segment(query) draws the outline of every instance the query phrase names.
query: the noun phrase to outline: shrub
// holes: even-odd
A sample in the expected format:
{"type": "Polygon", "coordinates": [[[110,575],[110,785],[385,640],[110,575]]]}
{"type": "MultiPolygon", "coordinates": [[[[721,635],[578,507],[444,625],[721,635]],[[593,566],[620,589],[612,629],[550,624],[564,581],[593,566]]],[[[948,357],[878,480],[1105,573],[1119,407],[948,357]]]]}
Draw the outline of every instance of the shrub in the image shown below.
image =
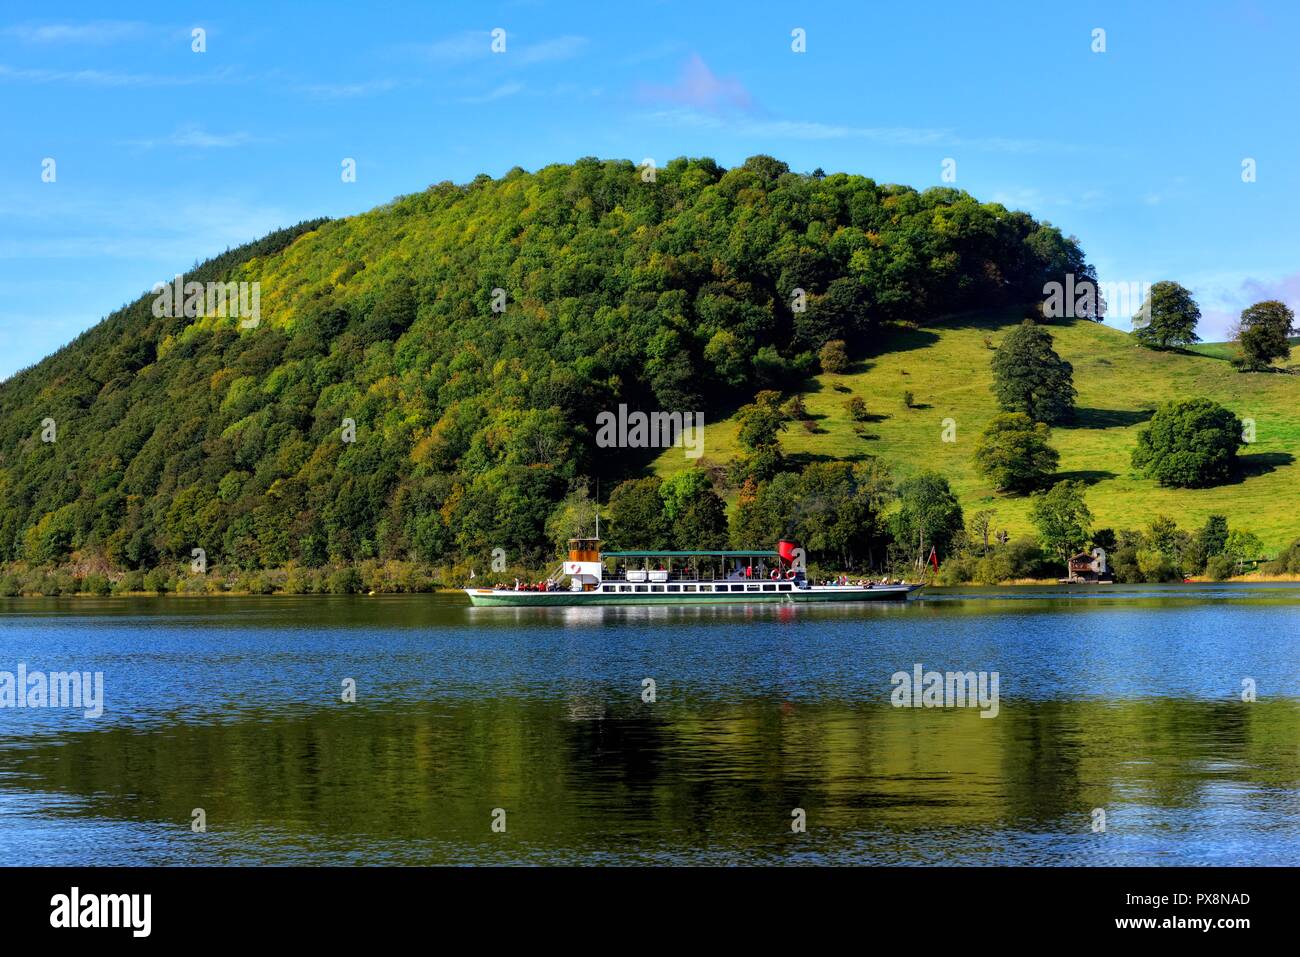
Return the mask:
{"type": "Polygon", "coordinates": [[[902,395],[904,406],[910,409],[914,407],[915,398],[913,392],[909,390],[905,390],[902,395]]]}
{"type": "Polygon", "coordinates": [[[834,339],[825,343],[821,348],[819,355],[820,364],[823,372],[835,374],[841,374],[847,371],[849,364],[845,341],[841,339],[834,339]]]}
{"type": "Polygon", "coordinates": [[[0,597],[16,597],[22,594],[19,580],[12,575],[6,575],[0,579],[0,597]]]}
{"type": "Polygon", "coordinates": [[[1232,577],[1235,572],[1235,563],[1228,557],[1220,553],[1211,557],[1205,565],[1205,574],[1211,581],[1222,581],[1232,577]]]}
{"type": "Polygon", "coordinates": [[[106,576],[95,573],[90,573],[84,579],[82,585],[82,590],[86,593],[98,596],[108,596],[111,592],[111,584],[109,580],[106,576]]]}
{"type": "Polygon", "coordinates": [[[132,570],[125,573],[116,583],[113,588],[114,593],[128,593],[145,591],[145,577],[144,572],[137,570],[132,570]]]}
{"type": "Polygon", "coordinates": [[[162,568],[154,568],[145,574],[142,585],[144,591],[165,594],[170,590],[170,582],[167,574],[162,568]]]}
{"type": "Polygon", "coordinates": [[[328,580],[328,591],[332,594],[339,595],[354,594],[361,591],[362,585],[361,576],[355,568],[346,567],[337,570],[330,574],[328,580]]]}
{"type": "Polygon", "coordinates": [[[867,421],[868,416],[868,411],[865,401],[860,397],[855,396],[851,398],[844,403],[844,407],[852,420],[859,422],[867,421]]]}

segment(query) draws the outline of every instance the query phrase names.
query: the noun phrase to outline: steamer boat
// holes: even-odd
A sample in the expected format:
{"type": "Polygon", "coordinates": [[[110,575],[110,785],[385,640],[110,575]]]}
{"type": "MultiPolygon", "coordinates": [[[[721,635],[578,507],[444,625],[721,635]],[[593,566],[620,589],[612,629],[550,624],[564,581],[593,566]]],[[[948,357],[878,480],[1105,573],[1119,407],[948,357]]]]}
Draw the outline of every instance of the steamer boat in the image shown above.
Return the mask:
{"type": "Polygon", "coordinates": [[[493,586],[464,589],[473,606],[561,606],[786,602],[900,601],[916,597],[924,586],[920,584],[862,581],[818,585],[807,579],[795,544],[782,540],[775,551],[749,549],[680,551],[658,550],[601,552],[599,538],[570,539],[567,560],[542,583],[510,582],[493,586]]]}

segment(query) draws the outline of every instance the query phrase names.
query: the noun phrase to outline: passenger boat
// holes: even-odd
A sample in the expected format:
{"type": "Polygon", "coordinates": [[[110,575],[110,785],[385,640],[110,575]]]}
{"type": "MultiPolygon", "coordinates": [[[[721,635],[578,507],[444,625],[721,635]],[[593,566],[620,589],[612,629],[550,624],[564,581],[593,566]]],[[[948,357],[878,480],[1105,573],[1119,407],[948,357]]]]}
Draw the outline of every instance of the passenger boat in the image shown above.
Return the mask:
{"type": "Polygon", "coordinates": [[[920,584],[894,583],[814,584],[807,579],[793,543],[782,541],[777,550],[619,551],[601,552],[599,538],[570,539],[568,558],[545,582],[538,585],[517,582],[464,589],[473,606],[536,606],[826,602],[899,601],[915,597],[924,586],[920,584]]]}

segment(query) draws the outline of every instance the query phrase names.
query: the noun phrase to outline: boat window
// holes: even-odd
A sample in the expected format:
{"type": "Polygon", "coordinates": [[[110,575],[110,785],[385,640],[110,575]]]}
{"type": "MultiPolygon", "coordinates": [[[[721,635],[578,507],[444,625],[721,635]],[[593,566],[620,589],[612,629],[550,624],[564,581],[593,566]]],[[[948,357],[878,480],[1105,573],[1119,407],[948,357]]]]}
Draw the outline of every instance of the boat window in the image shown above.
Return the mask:
{"type": "Polygon", "coordinates": [[[668,592],[678,592],[681,590],[681,586],[677,585],[668,585],[667,588],[668,592]]]}
{"type": "Polygon", "coordinates": [[[682,587],[685,592],[695,592],[698,590],[696,585],[689,584],[682,587]]]}
{"type": "Polygon", "coordinates": [[[744,585],[732,585],[730,590],[733,592],[742,592],[746,589],[744,585]]]}
{"type": "Polygon", "coordinates": [[[634,588],[635,592],[646,592],[650,589],[645,585],[635,585],[634,588]]]}
{"type": "Polygon", "coordinates": [[[791,585],[787,583],[782,583],[779,587],[779,591],[791,591],[791,585]]]}
{"type": "Polygon", "coordinates": [[[711,592],[715,589],[713,585],[706,584],[700,586],[700,592],[711,592]]]}
{"type": "Polygon", "coordinates": [[[620,585],[617,589],[621,592],[628,592],[632,591],[632,587],[629,585],[620,585]]]}
{"type": "Polygon", "coordinates": [[[763,591],[776,591],[776,586],[771,584],[765,584],[761,586],[763,591]]]}
{"type": "Polygon", "coordinates": [[[650,589],[651,592],[664,592],[665,586],[661,585],[652,585],[650,589]]]}

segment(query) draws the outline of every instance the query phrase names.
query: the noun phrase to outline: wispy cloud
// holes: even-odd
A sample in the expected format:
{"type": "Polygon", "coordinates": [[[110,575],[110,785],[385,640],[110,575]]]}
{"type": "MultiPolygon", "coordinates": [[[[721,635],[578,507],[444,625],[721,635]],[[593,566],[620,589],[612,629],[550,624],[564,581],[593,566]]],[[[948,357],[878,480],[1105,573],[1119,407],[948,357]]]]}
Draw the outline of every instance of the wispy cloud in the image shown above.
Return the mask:
{"type": "Polygon", "coordinates": [[[490,31],[467,31],[422,46],[420,50],[429,59],[442,64],[455,64],[495,56],[507,65],[529,66],[570,59],[578,55],[588,42],[587,37],[566,35],[535,42],[520,41],[507,32],[505,52],[496,55],[492,51],[492,37],[490,31]]]}
{"type": "Polygon", "coordinates": [[[527,65],[571,59],[579,54],[588,42],[586,37],[567,35],[534,44],[521,46],[517,55],[521,64],[527,65]]]}
{"type": "Polygon", "coordinates": [[[1004,137],[965,137],[952,129],[896,126],[859,126],[777,118],[697,109],[692,106],[673,110],[662,110],[643,115],[643,119],[665,125],[713,129],[744,137],[805,140],[859,139],[887,145],[965,147],[982,151],[1012,153],[1051,152],[1076,152],[1079,147],[1071,143],[1004,137]]]}
{"type": "Polygon", "coordinates": [[[301,84],[296,89],[300,92],[313,97],[324,99],[338,99],[362,97],[382,93],[394,89],[400,85],[396,79],[375,79],[351,83],[329,83],[301,84]]]}
{"type": "Polygon", "coordinates": [[[691,109],[715,112],[733,110],[748,112],[754,109],[754,102],[749,92],[738,79],[731,77],[721,77],[714,73],[698,54],[693,53],[684,64],[676,81],[669,85],[644,85],[639,89],[640,97],[646,101],[673,104],[691,109]]]}
{"type": "Polygon", "coordinates": [[[55,70],[43,68],[18,68],[0,64],[0,80],[7,80],[36,83],[58,83],[109,88],[128,88],[182,86],[213,82],[229,81],[236,76],[234,69],[224,68],[213,72],[188,74],[147,74],[89,69],[75,70],[55,70]]]}
{"type": "Polygon", "coordinates": [[[201,149],[224,148],[231,148],[254,142],[255,138],[249,133],[242,131],[220,134],[211,133],[197,124],[186,124],[179,127],[166,137],[162,138],[131,141],[131,145],[145,149],[151,149],[159,147],[171,147],[201,149]]]}
{"type": "Polygon", "coordinates": [[[517,82],[509,82],[500,85],[485,94],[462,97],[461,102],[470,104],[491,102],[512,96],[522,92],[525,88],[524,84],[517,82]]]}
{"type": "Polygon", "coordinates": [[[18,39],[27,43],[52,45],[63,44],[107,45],[157,33],[157,28],[148,24],[131,21],[100,20],[76,23],[27,23],[10,26],[0,30],[0,34],[18,39]]]}

